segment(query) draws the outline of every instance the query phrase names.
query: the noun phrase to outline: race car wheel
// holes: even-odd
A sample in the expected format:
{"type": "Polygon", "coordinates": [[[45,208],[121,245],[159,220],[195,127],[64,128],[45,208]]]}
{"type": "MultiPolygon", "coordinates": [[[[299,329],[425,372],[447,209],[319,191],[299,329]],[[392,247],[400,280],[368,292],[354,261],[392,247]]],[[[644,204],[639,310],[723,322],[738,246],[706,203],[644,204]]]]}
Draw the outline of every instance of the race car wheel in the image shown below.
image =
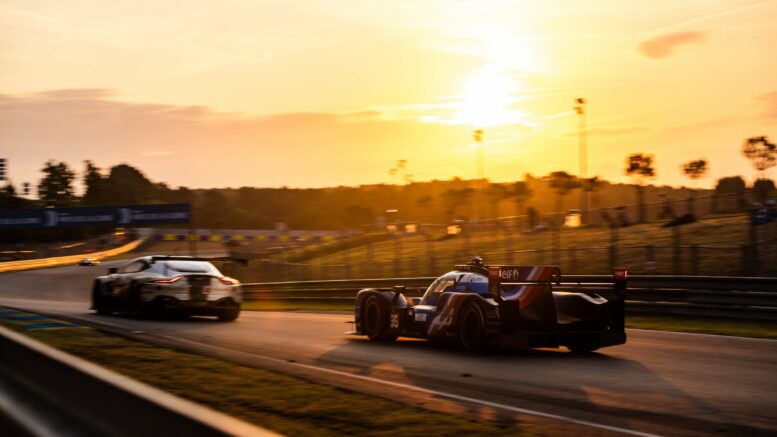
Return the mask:
{"type": "Polygon", "coordinates": [[[373,341],[391,341],[396,340],[397,335],[389,332],[389,317],[388,312],[383,307],[378,296],[373,295],[368,297],[363,305],[362,314],[362,331],[373,341]]]}
{"type": "Polygon", "coordinates": [[[136,318],[144,318],[147,314],[147,309],[143,303],[141,299],[140,292],[140,288],[134,283],[130,286],[129,295],[128,311],[130,316],[136,318]]]}
{"type": "Polygon", "coordinates": [[[108,315],[112,313],[112,311],[103,295],[103,291],[102,286],[99,282],[95,281],[92,292],[93,309],[100,315],[108,315]]]}
{"type": "Polygon", "coordinates": [[[487,345],[484,318],[482,311],[476,303],[472,302],[467,302],[463,307],[460,313],[459,324],[459,339],[462,346],[466,349],[472,351],[484,349],[487,345]]]}
{"type": "Polygon", "coordinates": [[[227,309],[218,314],[218,320],[224,322],[234,321],[239,317],[241,309],[240,305],[237,305],[233,308],[227,309]]]}

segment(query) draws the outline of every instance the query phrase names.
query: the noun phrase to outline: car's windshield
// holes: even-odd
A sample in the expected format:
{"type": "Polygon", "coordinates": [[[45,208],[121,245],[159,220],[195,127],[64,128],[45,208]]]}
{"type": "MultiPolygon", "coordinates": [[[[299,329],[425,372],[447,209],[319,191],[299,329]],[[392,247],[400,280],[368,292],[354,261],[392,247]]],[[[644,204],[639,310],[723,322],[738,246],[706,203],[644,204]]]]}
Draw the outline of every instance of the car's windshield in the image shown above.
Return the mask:
{"type": "Polygon", "coordinates": [[[445,291],[449,289],[455,284],[455,277],[451,276],[445,276],[438,279],[433,283],[429,287],[423,297],[422,302],[423,305],[436,305],[440,294],[445,291]]]}
{"type": "Polygon", "coordinates": [[[214,275],[220,276],[222,274],[210,262],[202,261],[173,260],[175,261],[160,261],[159,263],[163,271],[166,275],[170,275],[192,273],[196,273],[214,275]]]}

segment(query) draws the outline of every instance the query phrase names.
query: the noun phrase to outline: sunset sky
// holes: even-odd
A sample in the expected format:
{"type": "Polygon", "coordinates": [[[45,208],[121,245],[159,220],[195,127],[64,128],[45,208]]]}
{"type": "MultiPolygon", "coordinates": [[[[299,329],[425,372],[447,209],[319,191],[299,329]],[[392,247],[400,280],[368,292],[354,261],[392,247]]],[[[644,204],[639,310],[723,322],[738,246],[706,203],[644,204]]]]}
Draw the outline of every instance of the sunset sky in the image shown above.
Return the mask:
{"type": "Polygon", "coordinates": [[[85,158],[104,168],[123,162],[140,167],[152,180],[193,187],[285,186],[304,187],[399,182],[387,172],[398,159],[406,159],[414,180],[473,178],[476,173],[472,129],[485,129],[486,177],[496,181],[513,181],[528,172],[539,176],[555,169],[578,173],[577,117],[571,109],[577,96],[588,99],[589,174],[626,182],[622,169],[625,155],[637,151],[656,156],[659,184],[690,184],[680,173],[680,164],[699,157],[710,160],[710,174],[698,186],[711,186],[718,177],[741,174],[752,180],[756,173],[739,151],[746,137],[765,135],[777,141],[777,0],[434,1],[430,0],[341,1],[124,1],[80,0],[68,1],[0,0],[0,157],[6,157],[12,182],[37,181],[46,159],[64,160],[81,172],[85,158]]]}

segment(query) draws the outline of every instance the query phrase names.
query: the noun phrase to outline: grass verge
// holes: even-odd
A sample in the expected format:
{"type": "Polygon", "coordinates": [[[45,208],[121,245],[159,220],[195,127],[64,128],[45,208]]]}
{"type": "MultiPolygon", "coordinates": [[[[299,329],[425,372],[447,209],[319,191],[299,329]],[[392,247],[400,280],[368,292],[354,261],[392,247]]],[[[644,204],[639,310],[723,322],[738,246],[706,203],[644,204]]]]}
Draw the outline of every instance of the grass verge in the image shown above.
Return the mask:
{"type": "Polygon", "coordinates": [[[250,311],[339,311],[345,311],[352,312],[354,308],[353,302],[303,302],[295,301],[276,300],[272,301],[247,301],[243,302],[242,309],[250,311]]]}
{"type": "Polygon", "coordinates": [[[77,326],[52,329],[26,330],[23,324],[0,319],[1,323],[47,344],[179,396],[286,435],[297,436],[357,435],[368,436],[401,435],[528,435],[514,426],[505,426],[434,412],[392,401],[360,394],[273,372],[241,365],[218,359],[145,344],[100,332],[91,328],[77,326]]]}
{"type": "Polygon", "coordinates": [[[694,317],[674,316],[643,316],[627,316],[626,323],[628,328],[648,329],[653,330],[697,333],[772,339],[777,339],[777,323],[765,321],[735,320],[710,319],[694,317]]]}
{"type": "MultiPolygon", "coordinates": [[[[628,328],[697,333],[747,337],[777,339],[777,323],[773,322],[761,321],[710,319],[694,317],[672,316],[653,316],[635,315],[626,317],[626,324],[628,328]]],[[[276,301],[255,301],[245,302],[243,308],[250,311],[353,311],[353,304],[345,302],[299,302],[278,300],[276,301]]]]}

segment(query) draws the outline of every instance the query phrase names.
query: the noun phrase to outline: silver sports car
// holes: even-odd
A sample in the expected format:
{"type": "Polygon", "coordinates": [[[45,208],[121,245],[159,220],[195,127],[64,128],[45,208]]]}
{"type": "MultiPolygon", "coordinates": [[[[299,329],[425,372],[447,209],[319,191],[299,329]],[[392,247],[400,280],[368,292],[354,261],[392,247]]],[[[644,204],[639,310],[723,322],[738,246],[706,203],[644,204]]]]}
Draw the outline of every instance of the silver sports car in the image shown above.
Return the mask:
{"type": "Polygon", "coordinates": [[[116,312],[126,313],[134,317],[161,316],[168,314],[199,315],[216,316],[223,321],[231,321],[237,319],[240,313],[242,301],[241,287],[238,280],[224,276],[208,259],[179,256],[146,256],[135,259],[119,269],[109,267],[107,275],[98,277],[94,280],[92,294],[92,307],[98,314],[110,314],[116,312]]]}

